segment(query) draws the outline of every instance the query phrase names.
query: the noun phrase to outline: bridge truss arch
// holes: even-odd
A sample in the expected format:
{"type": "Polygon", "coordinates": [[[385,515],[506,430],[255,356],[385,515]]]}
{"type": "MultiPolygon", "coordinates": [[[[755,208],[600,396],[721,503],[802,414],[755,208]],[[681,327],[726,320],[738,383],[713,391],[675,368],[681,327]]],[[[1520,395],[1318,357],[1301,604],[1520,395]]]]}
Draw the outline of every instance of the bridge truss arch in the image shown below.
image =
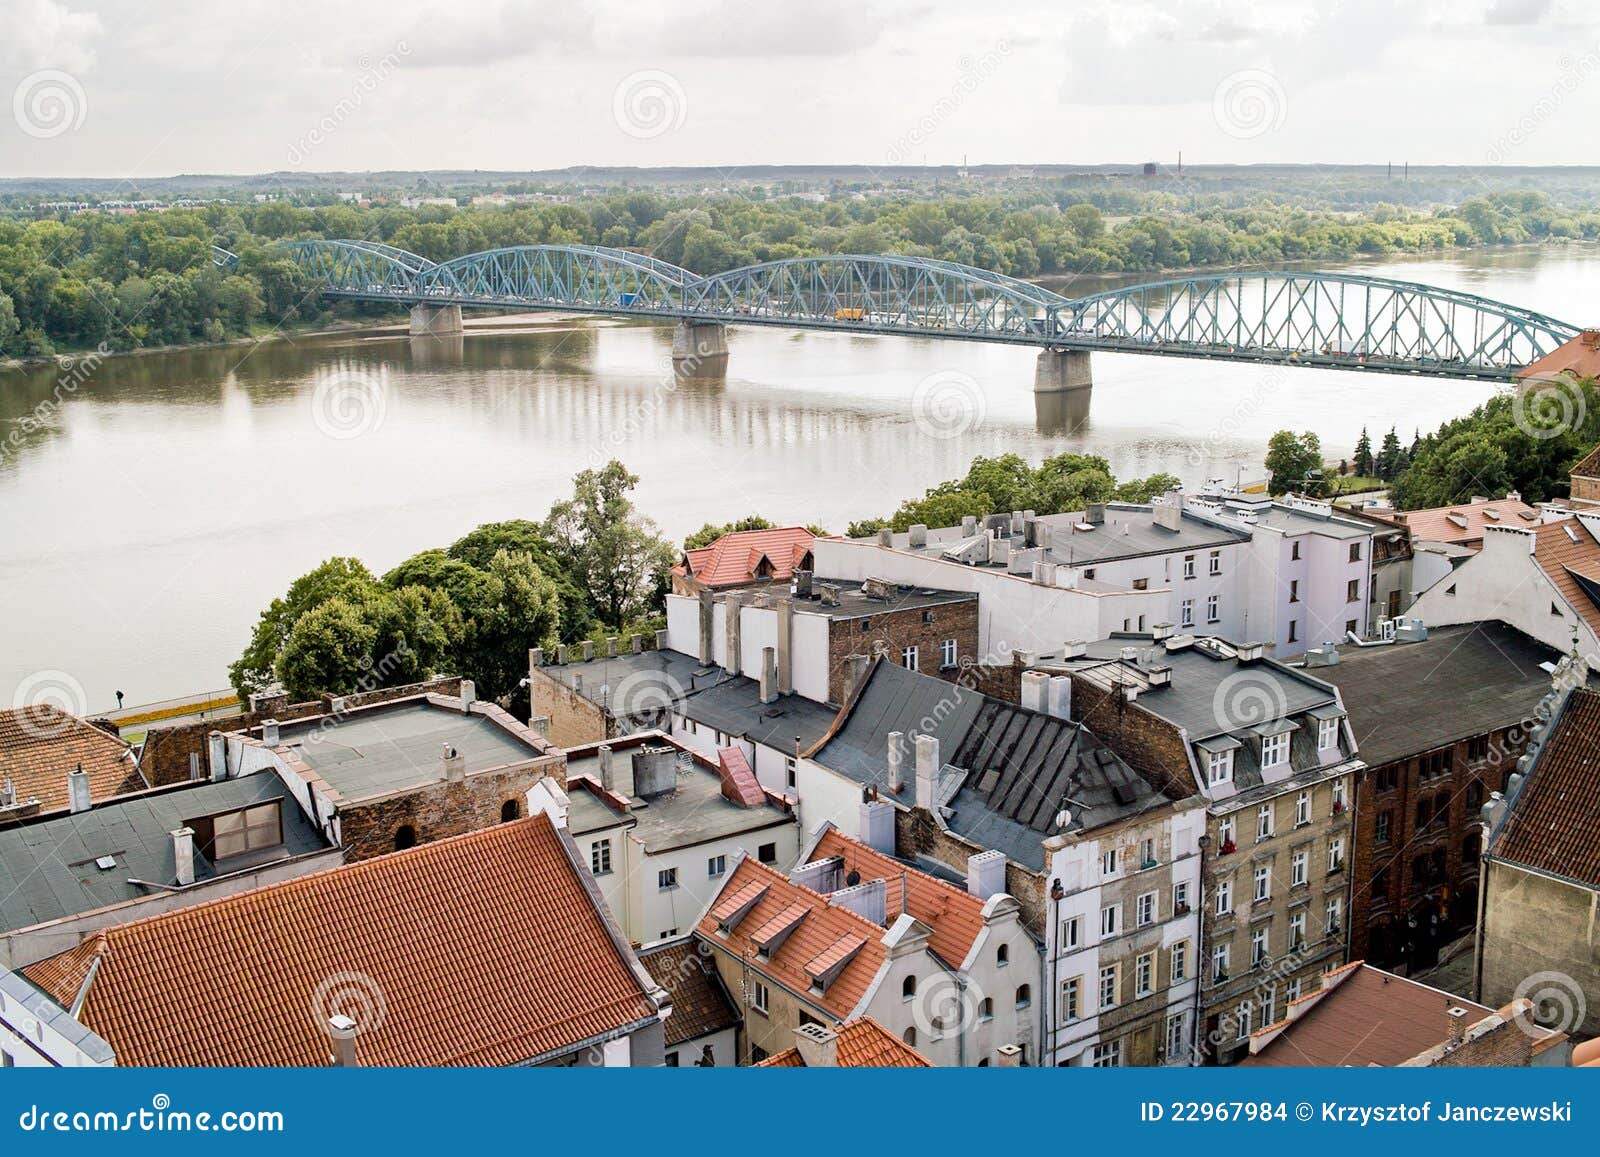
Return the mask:
{"type": "Polygon", "coordinates": [[[1351,368],[1501,377],[1546,355],[1577,334],[1578,328],[1544,315],[1471,294],[1402,281],[1348,274],[1263,272],[1191,276],[1138,285],[1077,299],[1057,316],[1056,334],[1062,347],[1227,357],[1243,360],[1292,361],[1351,368]]]}
{"type": "Polygon", "coordinates": [[[417,294],[419,277],[435,264],[418,255],[376,242],[316,239],[282,242],[300,269],[321,282],[324,294],[348,298],[409,300],[417,294]]]}
{"type": "Polygon", "coordinates": [[[424,271],[416,281],[423,299],[438,298],[469,305],[560,307],[600,312],[680,314],[683,310],[686,286],[699,279],[687,270],[629,251],[593,246],[569,245],[542,245],[503,248],[462,256],[424,271]]]}

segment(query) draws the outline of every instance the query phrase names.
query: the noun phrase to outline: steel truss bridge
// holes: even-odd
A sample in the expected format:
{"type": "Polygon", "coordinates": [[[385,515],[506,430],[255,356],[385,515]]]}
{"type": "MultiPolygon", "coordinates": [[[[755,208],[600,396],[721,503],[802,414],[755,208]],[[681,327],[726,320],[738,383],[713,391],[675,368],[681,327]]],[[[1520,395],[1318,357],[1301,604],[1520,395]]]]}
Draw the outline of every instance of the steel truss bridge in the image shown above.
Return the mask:
{"type": "Polygon", "coordinates": [[[1580,327],[1476,295],[1383,278],[1327,273],[1233,273],[1193,275],[1071,298],[1009,276],[950,262],[895,255],[835,255],[776,261],[706,276],[630,251],[596,246],[546,245],[489,250],[438,263],[390,246],[367,241],[309,240],[283,243],[300,268],[318,282],[326,298],[426,306],[455,306],[516,311],[557,310],[713,325],[761,325],[1023,344],[1058,351],[1112,351],[1457,377],[1507,378],[1577,335],[1580,327]]]}

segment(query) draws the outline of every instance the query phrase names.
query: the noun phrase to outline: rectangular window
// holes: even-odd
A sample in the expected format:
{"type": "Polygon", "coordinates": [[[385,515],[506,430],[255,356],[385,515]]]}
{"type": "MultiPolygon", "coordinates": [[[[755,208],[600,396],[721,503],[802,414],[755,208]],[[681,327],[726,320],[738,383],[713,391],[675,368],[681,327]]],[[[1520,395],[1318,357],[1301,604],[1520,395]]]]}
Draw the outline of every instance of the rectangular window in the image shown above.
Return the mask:
{"type": "Polygon", "coordinates": [[[1252,967],[1259,967],[1266,960],[1268,949],[1268,927],[1262,926],[1253,930],[1251,940],[1251,959],[1252,967]]]}
{"type": "Polygon", "coordinates": [[[1325,934],[1331,937],[1340,933],[1342,924],[1342,900],[1338,897],[1334,897],[1328,901],[1326,909],[1325,934]]]}
{"type": "Polygon", "coordinates": [[[1226,853],[1232,849],[1228,846],[1234,844],[1235,838],[1235,820],[1233,815],[1229,815],[1222,818],[1219,822],[1219,831],[1220,841],[1223,846],[1222,851],[1226,853]]]}
{"type": "Polygon", "coordinates": [[[1116,875],[1118,864],[1118,851],[1114,847],[1102,852],[1102,875],[1107,876],[1116,875]]]}
{"type": "Polygon", "coordinates": [[[1118,1005],[1119,991],[1119,965],[1112,965],[1100,969],[1099,1006],[1101,1010],[1113,1009],[1118,1005]]]}
{"type": "Polygon", "coordinates": [[[1207,776],[1209,785],[1217,785],[1230,782],[1232,778],[1233,766],[1233,750],[1207,752],[1207,776]]]}
{"type": "Polygon", "coordinates": [[[1301,544],[1300,540],[1296,539],[1291,541],[1291,561],[1299,561],[1301,557],[1301,544]]]}
{"type": "Polygon", "coordinates": [[[1298,887],[1307,883],[1308,877],[1308,855],[1306,849],[1301,849],[1294,852],[1292,858],[1292,886],[1298,887]]]}
{"type": "Polygon", "coordinates": [[[1148,590],[1148,578],[1140,578],[1132,580],[1132,589],[1136,591],[1143,591],[1148,590]]]}
{"type": "Polygon", "coordinates": [[[1349,562],[1359,562],[1362,558],[1362,549],[1360,541],[1350,543],[1349,554],[1349,562]]]}
{"type": "Polygon", "coordinates": [[[1187,963],[1188,941],[1180,941],[1172,946],[1170,952],[1170,981],[1175,984],[1187,978],[1187,963]]]}
{"type": "Polygon", "coordinates": [[[776,843],[765,843],[758,846],[758,859],[760,863],[767,864],[775,863],[777,858],[776,853],[776,843]]]}
{"type": "Polygon", "coordinates": [[[919,648],[913,645],[904,647],[902,651],[902,663],[907,670],[915,672],[919,670],[919,648]]]}
{"type": "Polygon", "coordinates": [[[1270,892],[1271,870],[1269,865],[1259,865],[1254,870],[1254,889],[1253,896],[1254,902],[1262,902],[1270,899],[1270,892]]]}
{"type": "Polygon", "coordinates": [[[1263,803],[1258,809],[1257,842],[1271,838],[1274,833],[1273,812],[1271,803],[1263,803]]]}
{"type": "Polygon", "coordinates": [[[708,877],[714,878],[723,876],[726,871],[726,855],[716,855],[708,858],[708,865],[707,869],[708,877]]]}
{"type": "Polygon", "coordinates": [[[1285,732],[1263,737],[1261,762],[1264,769],[1276,768],[1287,762],[1290,748],[1290,733],[1285,732]]]}
{"type": "Polygon", "coordinates": [[[797,786],[797,768],[796,761],[792,756],[786,759],[786,787],[793,788],[797,786]]]}
{"type": "Polygon", "coordinates": [[[1188,903],[1189,886],[1187,880],[1173,884],[1173,903],[1175,912],[1181,915],[1187,912],[1189,901],[1188,903]]]}
{"type": "Polygon", "coordinates": [[[1252,1029],[1253,1008],[1249,1000],[1241,1003],[1237,1010],[1237,1039],[1243,1041],[1249,1039],[1252,1029]]]}
{"type": "Polygon", "coordinates": [[[1350,619],[1345,621],[1345,629],[1346,635],[1359,635],[1359,621],[1356,619],[1350,619]]]}
{"type": "Polygon", "coordinates": [[[658,939],[663,940],[672,938],[678,936],[678,929],[675,927],[666,929],[659,931],[658,939]]]}
{"type": "Polygon", "coordinates": [[[1081,924],[1082,918],[1078,916],[1072,916],[1062,921],[1061,928],[1060,946],[1063,951],[1069,951],[1077,949],[1081,944],[1081,924]]]}
{"type": "Polygon", "coordinates": [[[612,871],[611,850],[611,843],[609,839],[603,839],[594,842],[591,846],[591,865],[592,873],[597,876],[608,874],[612,871]]]}
{"type": "Polygon", "coordinates": [[[1191,554],[1184,557],[1182,574],[1184,579],[1188,580],[1196,578],[1196,573],[1195,556],[1191,554]]]}
{"type": "Polygon", "coordinates": [[[1153,838],[1146,838],[1141,841],[1140,848],[1140,856],[1141,868],[1148,868],[1156,865],[1155,842],[1153,838]]]}
{"type": "Polygon", "coordinates": [[[941,642],[941,668],[948,669],[958,666],[957,640],[953,639],[946,639],[941,642]]]}
{"type": "Polygon", "coordinates": [[[769,1013],[770,992],[767,986],[760,981],[752,981],[751,1007],[764,1015],[769,1013]]]}
{"type": "Polygon", "coordinates": [[[677,873],[677,867],[658,870],[658,890],[669,890],[674,889],[678,886],[677,873]]]}
{"type": "Polygon", "coordinates": [[[1224,879],[1218,881],[1216,889],[1216,915],[1221,916],[1230,914],[1233,910],[1231,892],[1232,884],[1231,880],[1224,879]]]}
{"type": "Polygon", "coordinates": [[[1360,583],[1358,579],[1350,579],[1347,584],[1347,602],[1355,602],[1359,601],[1360,595],[1360,583]]]}
{"type": "Polygon", "coordinates": [[[1182,1055],[1186,1050],[1186,1019],[1184,1013],[1180,1012],[1169,1016],[1166,1023],[1166,1039],[1165,1056],[1168,1061],[1172,1061],[1182,1055]]]}
{"type": "Polygon", "coordinates": [[[1220,597],[1214,594],[1207,597],[1206,604],[1206,621],[1213,624],[1220,621],[1220,597]]]}
{"type": "Polygon", "coordinates": [[[1121,1040],[1093,1045],[1092,1053],[1092,1067],[1121,1067],[1121,1040]]]}
{"type": "Polygon", "coordinates": [[[1138,927],[1146,927],[1155,922],[1156,902],[1156,893],[1152,892],[1138,897],[1136,904],[1136,923],[1138,927]]]}
{"type": "Polygon", "coordinates": [[[1302,981],[1297,978],[1286,983],[1286,998],[1288,1001],[1299,1000],[1302,990],[1302,981]]]}
{"type": "Polygon", "coordinates": [[[1110,937],[1117,934],[1119,921],[1119,905],[1112,905],[1102,908],[1101,931],[1101,937],[1110,937]]]}
{"type": "Polygon", "coordinates": [[[1214,550],[1209,553],[1209,574],[1216,577],[1222,573],[1222,566],[1221,551],[1214,550]]]}
{"type": "Polygon", "coordinates": [[[1294,604],[1300,601],[1298,589],[1299,583],[1299,579],[1291,579],[1289,586],[1289,603],[1294,604]]]}
{"type": "Polygon", "coordinates": [[[1288,625],[1288,632],[1287,641],[1291,643],[1298,641],[1298,620],[1291,620],[1288,625]]]}
{"type": "Polygon", "coordinates": [[[1311,794],[1308,790],[1299,792],[1296,800],[1295,817],[1295,823],[1297,827],[1309,824],[1311,819],[1311,794]]]}
{"type": "Polygon", "coordinates": [[[1136,978],[1135,991],[1136,997],[1144,997],[1149,995],[1153,992],[1154,972],[1154,956],[1150,952],[1139,956],[1136,960],[1135,974],[1136,978]]]}
{"type": "MultiPolygon", "coordinates": [[[[198,821],[201,849],[214,862],[251,852],[277,847],[283,843],[280,802],[271,802],[212,816],[207,820],[198,821]],[[210,839],[206,840],[204,830],[208,821],[210,826],[210,839]]],[[[195,821],[185,826],[196,827],[195,821]]]]}
{"type": "Polygon", "coordinates": [[[1304,909],[1291,914],[1289,925],[1290,930],[1289,945],[1291,951],[1303,950],[1306,942],[1306,914],[1304,909]]]}
{"type": "Polygon", "coordinates": [[[1180,625],[1184,627],[1192,627],[1194,624],[1194,600],[1191,598],[1182,600],[1180,604],[1180,625]]]}
{"type": "Polygon", "coordinates": [[[1214,946],[1213,952],[1213,983],[1222,983],[1228,979],[1229,971],[1229,964],[1231,945],[1225,943],[1214,946]]]}
{"type": "Polygon", "coordinates": [[[1345,810],[1346,802],[1346,779],[1335,780],[1332,786],[1332,808],[1333,814],[1339,814],[1345,810]]]}
{"type": "Polygon", "coordinates": [[[1375,821],[1375,842],[1381,844],[1389,844],[1391,837],[1392,811],[1386,810],[1377,815],[1375,821]]]}
{"type": "Polygon", "coordinates": [[[1061,1018],[1064,1024],[1078,1020],[1082,1015],[1081,993],[1082,977],[1073,977],[1063,981],[1061,985],[1061,1018]]]}
{"type": "Polygon", "coordinates": [[[1342,868],[1344,863],[1344,837],[1337,837],[1330,842],[1328,852],[1328,870],[1330,874],[1339,872],[1342,868]]]}

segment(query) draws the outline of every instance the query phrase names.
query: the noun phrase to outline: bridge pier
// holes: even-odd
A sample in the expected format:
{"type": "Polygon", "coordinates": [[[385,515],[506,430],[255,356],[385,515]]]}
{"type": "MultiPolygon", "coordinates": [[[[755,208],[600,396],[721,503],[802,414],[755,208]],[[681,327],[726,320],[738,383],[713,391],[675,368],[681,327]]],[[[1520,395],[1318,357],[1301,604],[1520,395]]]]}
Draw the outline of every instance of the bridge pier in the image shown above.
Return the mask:
{"type": "Polygon", "coordinates": [[[462,334],[464,330],[461,306],[452,304],[419,303],[410,309],[410,335],[415,336],[445,336],[462,334]]]}
{"type": "Polygon", "coordinates": [[[1075,390],[1089,390],[1092,386],[1090,354],[1087,350],[1064,350],[1046,349],[1040,353],[1037,360],[1034,393],[1048,393],[1075,390]]]}
{"type": "Polygon", "coordinates": [[[675,366],[680,372],[693,373],[699,368],[716,369],[725,366],[728,356],[726,339],[727,327],[721,323],[680,320],[674,328],[672,354],[675,366]]]}

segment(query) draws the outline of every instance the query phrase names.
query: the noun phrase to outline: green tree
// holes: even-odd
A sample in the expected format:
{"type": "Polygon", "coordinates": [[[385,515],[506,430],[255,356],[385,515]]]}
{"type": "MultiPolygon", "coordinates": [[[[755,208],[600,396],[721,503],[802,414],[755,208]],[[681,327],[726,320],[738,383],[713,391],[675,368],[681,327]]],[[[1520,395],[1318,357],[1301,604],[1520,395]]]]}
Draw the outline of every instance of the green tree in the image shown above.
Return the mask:
{"type": "Polygon", "coordinates": [[[699,530],[684,538],[684,550],[695,550],[709,545],[726,534],[744,531],[771,529],[777,525],[759,515],[752,514],[732,522],[721,524],[706,523],[699,530]]]}
{"type": "Polygon", "coordinates": [[[1374,459],[1371,441],[1367,428],[1364,426],[1356,446],[1353,459],[1355,472],[1358,476],[1367,477],[1374,477],[1374,459]]]}
{"type": "Polygon", "coordinates": [[[277,666],[283,685],[292,700],[308,700],[324,694],[342,694],[354,689],[373,664],[373,648],[378,632],[367,619],[362,606],[342,596],[336,596],[306,612],[297,619],[288,633],[277,666]]]}
{"type": "Polygon", "coordinates": [[[1319,439],[1315,433],[1309,432],[1297,435],[1290,431],[1280,431],[1270,436],[1265,464],[1269,474],[1268,491],[1275,496],[1295,491],[1317,496],[1325,492],[1324,465],[1319,439]]]}
{"type": "Polygon", "coordinates": [[[242,699],[278,681],[280,656],[297,621],[309,611],[335,598],[343,598],[349,606],[361,602],[376,580],[358,559],[335,556],[294,581],[283,598],[275,599],[261,614],[244,653],[229,669],[230,679],[242,699]]]}
{"type": "Polygon", "coordinates": [[[1381,447],[1376,459],[1374,468],[1379,479],[1388,482],[1398,474],[1402,450],[1395,430],[1392,426],[1390,431],[1384,436],[1381,447]]]}
{"type": "Polygon", "coordinates": [[[543,527],[557,559],[588,596],[590,606],[604,627],[620,630],[656,611],[665,592],[668,572],[676,557],[671,545],[659,535],[654,523],[637,511],[628,496],[639,480],[615,459],[599,470],[586,469],[575,477],[573,497],[554,503],[543,527]]]}
{"type": "Polygon", "coordinates": [[[465,621],[456,651],[459,670],[475,679],[482,694],[491,698],[510,697],[526,673],[528,648],[537,647],[551,648],[558,642],[562,603],[556,584],[543,573],[528,553],[500,550],[485,570],[478,571],[459,608],[465,621]]]}

